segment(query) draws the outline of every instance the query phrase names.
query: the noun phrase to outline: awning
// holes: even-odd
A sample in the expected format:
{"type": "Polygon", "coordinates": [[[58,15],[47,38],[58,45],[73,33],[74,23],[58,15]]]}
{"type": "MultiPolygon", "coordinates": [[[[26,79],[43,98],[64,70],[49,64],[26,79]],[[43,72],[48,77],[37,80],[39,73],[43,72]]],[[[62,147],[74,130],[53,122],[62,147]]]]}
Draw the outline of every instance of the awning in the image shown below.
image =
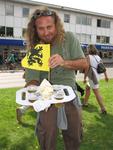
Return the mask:
{"type": "Polygon", "coordinates": [[[14,46],[25,46],[26,44],[27,43],[23,40],[9,39],[0,39],[0,45],[14,46]]]}
{"type": "Polygon", "coordinates": [[[101,44],[103,45],[96,45],[98,44],[95,45],[98,50],[113,51],[113,45],[103,44],[105,45],[101,44]]]}
{"type": "MultiPolygon", "coordinates": [[[[95,47],[99,50],[109,51],[113,51],[113,45],[103,44],[95,44],[95,47]]],[[[82,49],[87,48],[88,44],[83,44],[82,42],[81,47],[84,48],[82,49]]]]}

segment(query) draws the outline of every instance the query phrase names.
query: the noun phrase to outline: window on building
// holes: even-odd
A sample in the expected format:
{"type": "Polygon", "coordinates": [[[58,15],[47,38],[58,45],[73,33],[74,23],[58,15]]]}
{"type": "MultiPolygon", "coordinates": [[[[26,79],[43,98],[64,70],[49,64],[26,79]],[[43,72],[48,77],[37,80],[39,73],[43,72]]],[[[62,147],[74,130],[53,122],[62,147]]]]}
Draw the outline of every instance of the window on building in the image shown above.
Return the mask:
{"type": "Polygon", "coordinates": [[[82,24],[82,20],[79,14],[78,16],[77,14],[76,19],[76,24],[82,24]]]}
{"type": "Polygon", "coordinates": [[[77,33],[77,35],[76,33],[77,37],[81,43],[91,43],[91,36],[92,35],[88,34],[77,33]]]}
{"type": "Polygon", "coordinates": [[[108,52],[108,57],[111,58],[113,57],[113,53],[111,52],[112,51],[108,52]]]}
{"type": "Polygon", "coordinates": [[[70,15],[68,14],[64,14],[64,22],[69,23],[70,23],[70,15]]]}
{"type": "Polygon", "coordinates": [[[97,27],[101,27],[101,20],[99,19],[97,19],[97,27]]]}
{"type": "Polygon", "coordinates": [[[0,26],[0,37],[5,37],[5,26],[0,26]]]}
{"type": "Polygon", "coordinates": [[[97,19],[97,27],[108,28],[110,28],[110,21],[108,20],[101,19],[97,19]]]}
{"type": "Polygon", "coordinates": [[[9,37],[13,37],[13,28],[11,27],[6,27],[6,36],[9,37]]]}
{"type": "Polygon", "coordinates": [[[10,4],[6,4],[6,6],[5,11],[7,16],[14,16],[14,5],[10,4]]]}
{"type": "Polygon", "coordinates": [[[99,43],[109,44],[110,40],[110,37],[104,36],[97,36],[96,38],[96,42],[99,43]]]}
{"type": "Polygon", "coordinates": [[[113,52],[109,51],[104,52],[106,51],[102,52],[104,51],[100,52],[102,53],[102,58],[112,59],[113,57],[113,52]]]}
{"type": "Polygon", "coordinates": [[[107,42],[105,43],[109,43],[110,41],[110,37],[106,37],[105,41],[107,42]]]}
{"type": "Polygon", "coordinates": [[[76,18],[76,24],[87,25],[92,25],[92,21],[91,17],[84,15],[77,15],[76,18]]]}
{"type": "Polygon", "coordinates": [[[23,8],[23,17],[28,17],[29,15],[29,8],[23,8]]]}
{"type": "Polygon", "coordinates": [[[104,58],[108,58],[108,56],[107,52],[104,52],[103,55],[104,58]]]}

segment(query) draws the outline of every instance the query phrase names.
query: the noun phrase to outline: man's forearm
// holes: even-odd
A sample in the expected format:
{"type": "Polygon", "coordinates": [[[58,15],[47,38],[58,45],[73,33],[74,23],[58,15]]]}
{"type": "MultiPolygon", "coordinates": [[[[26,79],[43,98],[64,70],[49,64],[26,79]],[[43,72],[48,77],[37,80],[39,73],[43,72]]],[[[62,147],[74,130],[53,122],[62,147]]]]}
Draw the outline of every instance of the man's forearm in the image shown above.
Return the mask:
{"type": "Polygon", "coordinates": [[[81,69],[86,70],[88,66],[87,60],[84,58],[84,59],[70,60],[64,60],[62,64],[60,66],[64,67],[65,68],[76,70],[77,70],[81,69]]]}

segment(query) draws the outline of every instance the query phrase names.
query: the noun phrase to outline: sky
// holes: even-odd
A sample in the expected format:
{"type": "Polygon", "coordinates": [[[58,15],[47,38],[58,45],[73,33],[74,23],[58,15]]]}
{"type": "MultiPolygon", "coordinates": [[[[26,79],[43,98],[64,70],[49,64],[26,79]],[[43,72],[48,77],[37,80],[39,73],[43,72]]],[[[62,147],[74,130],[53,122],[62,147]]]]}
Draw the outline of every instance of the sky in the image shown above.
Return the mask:
{"type": "Polygon", "coordinates": [[[32,0],[35,1],[46,3],[53,4],[57,5],[64,6],[77,9],[81,9],[83,10],[95,12],[104,14],[111,15],[113,16],[113,0],[32,0]]]}

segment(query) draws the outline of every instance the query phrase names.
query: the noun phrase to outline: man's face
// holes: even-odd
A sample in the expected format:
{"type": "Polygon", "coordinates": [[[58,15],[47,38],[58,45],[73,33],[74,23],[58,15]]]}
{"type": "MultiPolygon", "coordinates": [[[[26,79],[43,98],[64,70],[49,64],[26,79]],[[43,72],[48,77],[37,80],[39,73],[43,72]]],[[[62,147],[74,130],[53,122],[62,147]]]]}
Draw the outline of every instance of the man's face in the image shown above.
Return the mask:
{"type": "Polygon", "coordinates": [[[54,20],[51,16],[43,16],[39,18],[38,18],[35,23],[36,28],[37,32],[38,35],[41,41],[41,42],[48,43],[52,43],[52,41],[53,41],[55,37],[57,32],[56,29],[55,25],[54,20]]]}

